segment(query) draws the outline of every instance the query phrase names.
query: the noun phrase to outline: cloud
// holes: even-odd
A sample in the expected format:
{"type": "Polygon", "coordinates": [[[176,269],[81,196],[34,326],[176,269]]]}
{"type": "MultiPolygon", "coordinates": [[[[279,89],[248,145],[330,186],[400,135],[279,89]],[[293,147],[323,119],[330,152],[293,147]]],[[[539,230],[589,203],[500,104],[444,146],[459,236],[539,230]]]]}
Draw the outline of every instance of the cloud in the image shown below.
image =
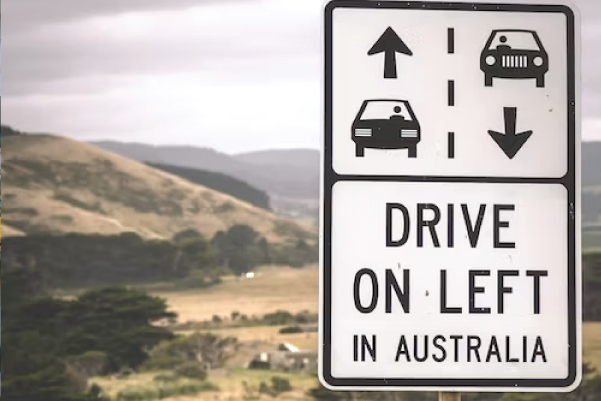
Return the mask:
{"type": "MultiPolygon", "coordinates": [[[[4,121],[25,130],[58,132],[84,139],[107,138],[162,143],[191,143],[232,150],[279,146],[317,147],[320,130],[320,37],[322,0],[51,0],[3,0],[4,15],[2,80],[4,121]]],[[[583,51],[583,130],[585,138],[601,140],[601,53],[595,50],[601,40],[601,0],[573,0],[581,8],[583,51]]],[[[530,0],[544,3],[548,0],[530,0]]]]}
{"type": "Polygon", "coordinates": [[[319,139],[320,105],[312,100],[319,96],[319,83],[311,79],[304,80],[272,79],[268,81],[244,82],[217,82],[201,73],[130,77],[103,91],[83,96],[77,93],[68,94],[34,95],[4,99],[2,105],[3,113],[11,116],[10,123],[16,127],[32,132],[49,132],[48,126],[57,127],[50,131],[62,133],[77,133],[77,138],[85,140],[104,139],[124,140],[158,144],[194,144],[214,147],[232,152],[275,147],[316,147],[319,139]]]}
{"type": "Polygon", "coordinates": [[[22,34],[15,34],[8,27],[3,50],[6,60],[4,65],[5,83],[4,91],[8,96],[29,93],[43,87],[44,82],[69,78],[80,75],[116,74],[135,75],[162,73],[203,71],[220,74],[229,71],[238,76],[245,75],[249,77],[302,73],[307,69],[298,70],[295,66],[307,64],[304,60],[317,64],[319,57],[317,50],[319,37],[317,21],[309,18],[302,19],[302,13],[292,16],[295,9],[280,7],[274,2],[270,6],[270,12],[254,3],[244,3],[166,11],[159,13],[133,13],[107,17],[95,17],[54,25],[45,25],[22,34]]]}
{"type": "Polygon", "coordinates": [[[256,0],[103,0],[99,1],[77,0],[54,0],[50,1],[40,0],[2,0],[2,6],[6,15],[10,15],[11,19],[5,19],[4,24],[13,32],[30,29],[42,25],[54,24],[101,16],[108,16],[131,12],[153,12],[178,9],[185,9],[201,5],[232,3],[250,3],[256,0]]]}

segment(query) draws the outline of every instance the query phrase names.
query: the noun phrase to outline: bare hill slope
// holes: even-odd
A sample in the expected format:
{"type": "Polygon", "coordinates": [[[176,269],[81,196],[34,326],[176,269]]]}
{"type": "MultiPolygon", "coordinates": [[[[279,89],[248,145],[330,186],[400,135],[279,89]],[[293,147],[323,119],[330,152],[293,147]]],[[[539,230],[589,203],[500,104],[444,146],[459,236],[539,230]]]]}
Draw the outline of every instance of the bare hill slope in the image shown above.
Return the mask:
{"type": "Polygon", "coordinates": [[[2,168],[3,184],[3,222],[16,230],[29,234],[37,232],[68,232],[114,234],[124,232],[135,232],[144,237],[168,238],[186,229],[195,229],[207,236],[236,224],[248,224],[274,243],[301,237],[315,237],[314,233],[289,220],[282,219],[271,213],[226,195],[158,170],[146,165],[100,149],[89,144],[51,135],[19,135],[3,138],[4,147],[2,168]]]}

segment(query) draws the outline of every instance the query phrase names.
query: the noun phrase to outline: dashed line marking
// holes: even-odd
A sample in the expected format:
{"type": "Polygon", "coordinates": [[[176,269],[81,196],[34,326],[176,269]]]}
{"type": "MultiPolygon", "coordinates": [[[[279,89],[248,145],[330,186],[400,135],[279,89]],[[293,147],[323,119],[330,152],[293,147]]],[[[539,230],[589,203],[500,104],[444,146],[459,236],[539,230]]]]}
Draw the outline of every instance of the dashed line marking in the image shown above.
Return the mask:
{"type": "Polygon", "coordinates": [[[448,28],[448,43],[447,41],[448,53],[450,54],[454,54],[455,50],[454,32],[454,28],[448,28]]]}

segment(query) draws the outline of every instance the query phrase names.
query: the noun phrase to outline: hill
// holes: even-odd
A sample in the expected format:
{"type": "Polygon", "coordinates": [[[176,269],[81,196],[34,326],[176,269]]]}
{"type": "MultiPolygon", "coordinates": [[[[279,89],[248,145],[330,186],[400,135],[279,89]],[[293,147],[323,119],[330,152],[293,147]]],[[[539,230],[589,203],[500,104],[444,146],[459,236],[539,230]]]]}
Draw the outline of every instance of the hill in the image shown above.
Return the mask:
{"type": "Polygon", "coordinates": [[[584,142],[582,145],[582,184],[583,188],[590,187],[601,187],[601,142],[584,142]]]}
{"type": "Polygon", "coordinates": [[[247,182],[251,185],[278,197],[287,198],[315,199],[319,197],[319,152],[315,150],[276,150],[248,153],[237,155],[230,155],[207,148],[184,146],[154,146],[136,143],[126,143],[107,141],[91,142],[101,148],[135,160],[219,172],[247,182]]]}
{"type": "Polygon", "coordinates": [[[17,135],[4,138],[4,159],[2,164],[4,213],[3,223],[23,233],[59,233],[72,232],[111,235],[131,231],[145,238],[171,238],[174,234],[191,228],[210,238],[219,230],[225,230],[236,224],[245,224],[252,227],[270,242],[296,241],[300,237],[315,237],[314,233],[291,221],[280,218],[274,214],[230,196],[196,184],[146,165],[102,150],[89,144],[51,135],[17,135]]]}
{"type": "Polygon", "coordinates": [[[583,245],[584,249],[593,248],[597,249],[601,248],[601,142],[588,142],[583,144],[582,149],[582,184],[583,190],[582,199],[583,221],[583,245]]]}
{"type": "Polygon", "coordinates": [[[308,170],[313,169],[315,165],[319,165],[320,158],[318,150],[312,149],[283,149],[281,150],[267,150],[243,153],[234,155],[234,158],[240,161],[257,165],[270,166],[283,165],[294,166],[308,170]]]}
{"type": "Polygon", "coordinates": [[[255,188],[245,182],[221,173],[204,170],[181,167],[156,163],[146,163],[150,166],[180,177],[192,182],[232,196],[266,210],[270,210],[270,202],[269,197],[265,192],[255,188]]]}
{"type": "MultiPolygon", "coordinates": [[[[318,216],[319,181],[319,151],[310,149],[292,149],[259,151],[232,155],[218,152],[212,149],[186,146],[153,146],[134,143],[106,142],[96,142],[97,146],[136,160],[200,169],[226,174],[246,182],[268,193],[270,197],[270,205],[279,215],[301,220],[308,220],[315,224],[318,216]]],[[[601,142],[583,142],[582,147],[583,220],[586,227],[585,237],[585,246],[601,245],[601,206],[601,142]]]]}

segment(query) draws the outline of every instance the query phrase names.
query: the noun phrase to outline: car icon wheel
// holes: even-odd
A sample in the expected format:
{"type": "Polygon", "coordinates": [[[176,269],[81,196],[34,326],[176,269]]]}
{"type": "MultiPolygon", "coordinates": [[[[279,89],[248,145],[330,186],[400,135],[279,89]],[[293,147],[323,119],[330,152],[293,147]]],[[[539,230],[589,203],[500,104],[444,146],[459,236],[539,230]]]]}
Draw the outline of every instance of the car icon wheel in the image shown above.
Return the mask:
{"type": "Polygon", "coordinates": [[[486,87],[490,87],[493,86],[493,79],[492,75],[486,74],[485,77],[485,85],[486,87]]]}
{"type": "Polygon", "coordinates": [[[545,79],[544,75],[542,75],[536,78],[536,86],[540,88],[543,88],[545,85],[545,79]]]}

